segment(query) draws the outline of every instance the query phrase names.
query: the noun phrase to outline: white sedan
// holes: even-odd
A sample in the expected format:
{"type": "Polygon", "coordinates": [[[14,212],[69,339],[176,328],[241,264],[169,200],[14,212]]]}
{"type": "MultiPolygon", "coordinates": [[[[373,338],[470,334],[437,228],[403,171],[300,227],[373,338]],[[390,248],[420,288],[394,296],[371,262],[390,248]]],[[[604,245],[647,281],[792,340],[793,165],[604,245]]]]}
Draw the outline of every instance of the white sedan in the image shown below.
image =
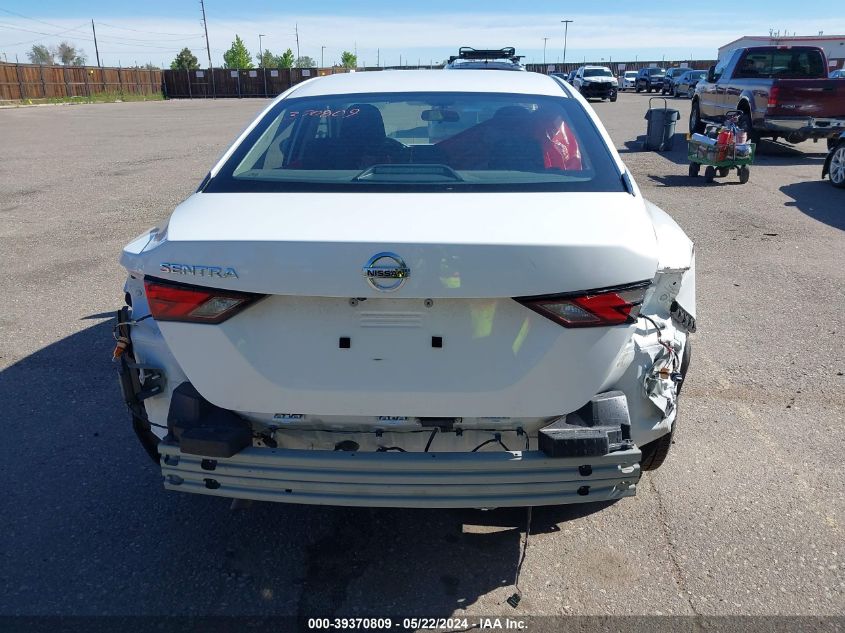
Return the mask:
{"type": "Polygon", "coordinates": [[[409,507],[482,507],[546,505],[609,500],[634,495],[641,470],[657,468],[667,456],[676,426],[679,396],[690,358],[689,334],[695,330],[694,246],[669,215],[645,200],[594,111],[568,83],[541,74],[466,70],[353,73],[308,80],[289,89],[256,118],[167,221],[127,244],[122,255],[127,305],[118,312],[116,358],[135,433],[162,470],[166,489],[233,498],[314,504],[409,507]]]}

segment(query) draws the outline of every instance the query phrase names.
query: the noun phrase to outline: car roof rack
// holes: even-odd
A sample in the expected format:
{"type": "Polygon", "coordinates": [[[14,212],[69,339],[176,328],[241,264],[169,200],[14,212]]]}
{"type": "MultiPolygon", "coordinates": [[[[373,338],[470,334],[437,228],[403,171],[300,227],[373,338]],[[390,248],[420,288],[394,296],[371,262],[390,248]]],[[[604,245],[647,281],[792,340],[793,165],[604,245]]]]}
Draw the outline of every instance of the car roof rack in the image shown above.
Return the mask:
{"type": "Polygon", "coordinates": [[[471,47],[460,47],[457,55],[449,56],[449,64],[459,59],[464,60],[489,60],[506,59],[516,63],[525,56],[516,55],[514,47],[507,47],[499,49],[475,49],[471,47]]]}

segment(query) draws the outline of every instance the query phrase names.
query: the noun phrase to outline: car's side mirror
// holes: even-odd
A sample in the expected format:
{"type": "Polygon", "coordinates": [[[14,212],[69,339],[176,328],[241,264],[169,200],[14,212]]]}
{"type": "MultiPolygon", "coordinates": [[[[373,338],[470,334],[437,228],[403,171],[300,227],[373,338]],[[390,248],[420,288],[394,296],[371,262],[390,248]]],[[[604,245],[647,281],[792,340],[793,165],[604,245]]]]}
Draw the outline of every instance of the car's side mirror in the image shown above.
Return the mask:
{"type": "Polygon", "coordinates": [[[716,80],[715,65],[709,67],[707,74],[707,79],[708,83],[715,83],[716,80]]]}

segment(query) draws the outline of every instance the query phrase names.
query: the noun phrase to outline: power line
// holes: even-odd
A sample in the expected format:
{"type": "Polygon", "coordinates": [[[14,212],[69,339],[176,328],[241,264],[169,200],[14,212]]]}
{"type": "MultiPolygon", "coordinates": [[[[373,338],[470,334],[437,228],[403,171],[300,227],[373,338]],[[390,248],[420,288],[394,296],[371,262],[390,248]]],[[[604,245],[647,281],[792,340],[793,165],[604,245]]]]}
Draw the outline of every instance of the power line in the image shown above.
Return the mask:
{"type": "Polygon", "coordinates": [[[101,26],[106,26],[112,28],[150,34],[173,36],[188,37],[203,37],[203,33],[195,34],[169,33],[165,32],[149,31],[125,27],[118,26],[107,23],[100,22],[101,26]]]}

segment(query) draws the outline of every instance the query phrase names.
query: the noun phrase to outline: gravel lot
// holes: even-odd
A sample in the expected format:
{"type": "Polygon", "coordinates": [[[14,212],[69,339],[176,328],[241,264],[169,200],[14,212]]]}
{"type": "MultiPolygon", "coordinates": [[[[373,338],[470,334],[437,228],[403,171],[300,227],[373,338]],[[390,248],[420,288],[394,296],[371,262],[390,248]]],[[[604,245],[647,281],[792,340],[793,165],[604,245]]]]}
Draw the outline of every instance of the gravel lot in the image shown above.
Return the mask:
{"type": "MultiPolygon", "coordinates": [[[[121,305],[123,275],[116,258],[125,242],[160,220],[194,189],[220,152],[266,103],[258,100],[109,104],[0,110],[0,336],[0,459],[3,487],[0,512],[0,614],[219,614],[380,615],[397,610],[421,616],[444,616],[463,610],[478,614],[845,614],[845,351],[845,193],[819,180],[825,146],[808,143],[792,148],[765,142],[748,184],[740,187],[735,175],[712,187],[688,178],[683,139],[667,154],[639,151],[648,97],[626,93],[615,103],[594,104],[647,197],[671,213],[697,243],[699,327],[675,445],[664,468],[643,477],[637,497],[613,504],[537,509],[521,580],[523,599],[516,611],[508,605],[525,522],[525,511],[449,511],[345,509],[259,504],[244,512],[230,512],[224,500],[164,492],[158,473],[136,442],[121,402],[111,356],[110,312],[121,305]]],[[[685,132],[689,101],[669,100],[682,112],[678,130],[685,132]]]]}

